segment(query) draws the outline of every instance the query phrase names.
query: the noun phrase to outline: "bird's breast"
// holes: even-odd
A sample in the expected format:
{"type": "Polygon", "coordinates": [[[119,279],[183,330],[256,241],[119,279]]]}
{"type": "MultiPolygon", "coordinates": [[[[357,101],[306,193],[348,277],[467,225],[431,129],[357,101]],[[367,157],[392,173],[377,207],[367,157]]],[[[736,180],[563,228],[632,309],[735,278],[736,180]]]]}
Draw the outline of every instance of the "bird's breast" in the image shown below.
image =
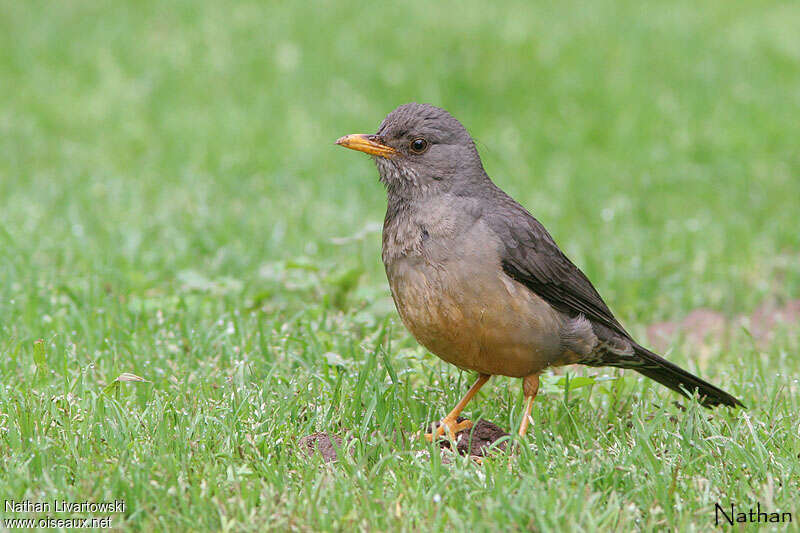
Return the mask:
{"type": "Polygon", "coordinates": [[[387,236],[385,228],[383,256],[391,292],[402,320],[418,341],[442,359],[460,367],[490,374],[524,376],[540,370],[557,359],[559,352],[558,332],[561,324],[560,314],[537,296],[504,274],[500,266],[497,238],[478,219],[470,225],[461,225],[461,233],[441,234],[442,226],[418,224],[416,228],[409,225],[387,236]]]}

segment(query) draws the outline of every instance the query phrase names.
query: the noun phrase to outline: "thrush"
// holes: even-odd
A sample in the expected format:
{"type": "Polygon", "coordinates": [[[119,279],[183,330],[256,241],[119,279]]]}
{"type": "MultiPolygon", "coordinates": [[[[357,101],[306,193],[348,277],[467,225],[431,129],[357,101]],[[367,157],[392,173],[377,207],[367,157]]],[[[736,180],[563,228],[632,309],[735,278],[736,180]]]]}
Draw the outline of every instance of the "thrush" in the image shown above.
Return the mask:
{"type": "Polygon", "coordinates": [[[394,303],[405,326],[422,345],[446,362],[480,374],[476,382],[428,438],[440,437],[447,427],[450,436],[471,426],[470,420],[456,421],[468,402],[493,375],[522,378],[526,403],[518,435],[526,434],[542,371],[548,368],[571,364],[615,367],[634,370],[686,396],[697,394],[702,405],[742,406],[741,402],[726,392],[683,369],[637,343],[615,317],[585,274],[567,258],[541,223],[489,179],[470,134],[459,121],[443,109],[431,105],[411,103],[398,107],[384,119],[375,135],[351,134],[338,139],[336,144],[372,155],[388,197],[382,236],[382,258],[394,303]]]}

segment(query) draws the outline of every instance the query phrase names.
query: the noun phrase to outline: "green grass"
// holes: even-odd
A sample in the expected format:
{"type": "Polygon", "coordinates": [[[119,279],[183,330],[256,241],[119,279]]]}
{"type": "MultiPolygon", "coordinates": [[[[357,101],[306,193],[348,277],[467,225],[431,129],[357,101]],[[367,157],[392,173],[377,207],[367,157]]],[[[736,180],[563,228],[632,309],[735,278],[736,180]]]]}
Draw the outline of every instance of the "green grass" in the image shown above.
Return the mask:
{"type": "MultiPolygon", "coordinates": [[[[451,110],[476,136],[489,175],[545,223],[568,254],[583,268],[627,327],[644,340],[645,325],[707,307],[731,316],[750,312],[764,301],[800,295],[800,31],[800,6],[787,2],[517,2],[500,7],[484,2],[375,4],[234,2],[0,2],[0,7],[0,500],[126,500],[126,513],[113,515],[114,526],[142,530],[440,530],[709,529],[716,502],[789,511],[800,521],[799,330],[783,329],[768,344],[755,343],[742,328],[700,350],[678,339],[667,355],[743,399],[748,411],[706,410],[630,373],[599,369],[599,374],[621,378],[568,392],[551,385],[536,401],[533,430],[515,458],[501,456],[478,467],[467,459],[444,465],[433,448],[413,437],[420,426],[445,414],[473,380],[422,350],[403,328],[391,303],[378,253],[385,198],[370,160],[332,145],[344,133],[374,131],[386,112],[409,100],[435,103],[451,110]],[[352,452],[332,466],[296,454],[295,440],[317,430],[351,437],[352,452]],[[102,392],[123,371],[145,377],[150,383],[125,383],[102,392]]],[[[522,403],[519,381],[495,377],[467,410],[510,429],[518,424],[522,403]]]]}

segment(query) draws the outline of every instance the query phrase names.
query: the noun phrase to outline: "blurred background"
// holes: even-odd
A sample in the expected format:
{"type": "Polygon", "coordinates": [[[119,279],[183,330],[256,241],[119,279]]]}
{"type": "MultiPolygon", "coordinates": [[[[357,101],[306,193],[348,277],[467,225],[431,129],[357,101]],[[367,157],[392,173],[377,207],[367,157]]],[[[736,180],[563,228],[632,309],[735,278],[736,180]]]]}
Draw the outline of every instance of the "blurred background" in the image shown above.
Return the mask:
{"type": "MultiPolygon", "coordinates": [[[[0,498],[127,499],[126,521],[144,529],[245,529],[269,523],[302,530],[423,528],[444,517],[470,516],[489,531],[509,522],[520,528],[626,529],[706,524],[713,501],[750,502],[775,490],[777,504],[790,505],[796,493],[797,329],[782,337],[750,336],[755,317],[772,324],[777,310],[800,322],[800,3],[775,1],[350,2],[76,1],[0,0],[0,446],[0,498]],[[370,158],[333,145],[342,134],[374,132],[387,112],[409,101],[431,103],[451,111],[473,134],[489,175],[545,224],[561,247],[590,277],[622,322],[646,344],[654,324],[666,324],[668,356],[758,407],[746,426],[728,412],[711,421],[700,414],[678,432],[674,394],[631,377],[568,394],[545,386],[536,408],[538,459],[520,463],[521,473],[486,468],[491,483],[468,469],[433,469],[411,434],[452,406],[470,378],[429,355],[413,341],[396,318],[380,260],[380,232],[386,197],[370,158]],[[295,440],[317,430],[361,437],[352,465],[333,478],[288,451],[295,440]],[[696,339],[686,346],[675,340],[679,323],[703,308],[696,339]],[[124,371],[151,382],[113,382],[124,371]],[[461,514],[439,515],[442,497],[461,514]],[[627,444],[653,441],[652,451],[627,444]]],[[[519,384],[497,378],[469,409],[509,428],[519,423],[519,384]]]]}
{"type": "Polygon", "coordinates": [[[334,139],[349,132],[373,132],[387,112],[407,101],[429,102],[449,109],[475,136],[489,174],[542,221],[625,319],[644,320],[668,316],[683,307],[707,306],[729,311],[753,306],[773,291],[797,291],[799,278],[800,139],[800,9],[791,3],[521,2],[499,6],[482,3],[377,5],[373,3],[145,2],[2,2],[0,10],[0,231],[5,278],[25,285],[88,276],[130,292],[170,283],[180,271],[191,270],[210,278],[230,276],[258,286],[264,262],[299,257],[353,263],[353,248],[330,242],[366,229],[368,245],[357,267],[367,272],[361,283],[383,283],[375,226],[381,223],[386,200],[371,161],[333,146],[334,139]]]}

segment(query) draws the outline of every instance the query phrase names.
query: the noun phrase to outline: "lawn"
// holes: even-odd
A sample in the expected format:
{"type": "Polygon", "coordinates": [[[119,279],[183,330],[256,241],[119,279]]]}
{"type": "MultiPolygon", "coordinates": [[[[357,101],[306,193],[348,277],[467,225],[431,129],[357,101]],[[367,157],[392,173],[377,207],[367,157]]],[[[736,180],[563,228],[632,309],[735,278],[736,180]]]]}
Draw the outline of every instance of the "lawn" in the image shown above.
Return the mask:
{"type": "MultiPolygon", "coordinates": [[[[789,2],[546,2],[356,3],[0,1],[0,501],[126,502],[123,513],[0,512],[0,518],[109,516],[117,529],[182,531],[195,530],[652,530],[705,531],[714,526],[714,504],[793,513],[794,529],[800,519],[800,325],[790,320],[757,335],[751,317],[800,299],[800,5],[789,2]],[[674,334],[664,347],[666,356],[743,399],[747,410],[705,409],[630,371],[566,369],[569,376],[596,376],[593,386],[565,387],[565,374],[546,374],[531,430],[513,457],[502,453],[479,465],[465,457],[446,458],[414,433],[452,408],[474,378],[429,355],[403,327],[391,301],[380,258],[380,229],[386,197],[370,159],[332,144],[342,134],[374,131],[386,113],[410,100],[447,107],[473,132],[489,175],[544,223],[568,255],[588,274],[622,322],[647,346],[649,325],[680,322],[700,308],[726,323],[707,335],[674,334]],[[341,436],[346,444],[333,464],[299,450],[298,439],[317,431],[341,436]],[[125,372],[145,381],[113,381],[125,372]]],[[[466,412],[510,430],[518,425],[523,407],[520,381],[499,377],[490,381],[466,412]]]]}

